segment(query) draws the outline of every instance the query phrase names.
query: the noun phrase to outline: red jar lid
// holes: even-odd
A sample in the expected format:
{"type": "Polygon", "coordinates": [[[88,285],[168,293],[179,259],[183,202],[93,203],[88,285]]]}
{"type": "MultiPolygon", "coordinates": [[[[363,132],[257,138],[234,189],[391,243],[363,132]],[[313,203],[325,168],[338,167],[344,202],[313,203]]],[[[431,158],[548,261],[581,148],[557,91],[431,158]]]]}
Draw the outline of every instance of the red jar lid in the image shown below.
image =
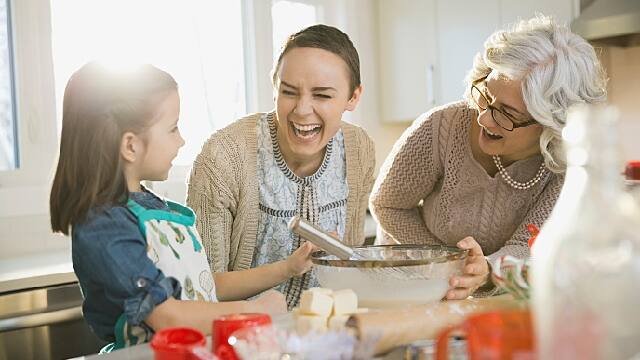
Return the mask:
{"type": "Polygon", "coordinates": [[[198,330],[186,327],[176,327],[172,328],[165,328],[154,334],[150,344],[155,354],[155,359],[185,359],[189,358],[193,348],[206,346],[206,340],[205,335],[198,330]]]}
{"type": "Polygon", "coordinates": [[[640,180],[640,161],[628,161],[626,165],[625,172],[625,176],[626,180],[640,180]]]}

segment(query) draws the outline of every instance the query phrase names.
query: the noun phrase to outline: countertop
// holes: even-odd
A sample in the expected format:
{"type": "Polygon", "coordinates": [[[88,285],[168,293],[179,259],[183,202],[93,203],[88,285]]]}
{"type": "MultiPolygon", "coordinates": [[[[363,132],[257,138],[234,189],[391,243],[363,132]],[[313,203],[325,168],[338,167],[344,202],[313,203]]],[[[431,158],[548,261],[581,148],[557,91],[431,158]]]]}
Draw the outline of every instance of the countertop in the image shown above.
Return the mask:
{"type": "MultiPolygon", "coordinates": [[[[153,358],[153,351],[148,343],[138,345],[118,350],[108,354],[98,354],[75,358],[69,360],[126,360],[145,360],[153,358]]],[[[272,316],[272,321],[275,327],[280,328],[291,328],[293,325],[293,314],[289,312],[290,313],[272,316]]],[[[211,350],[211,336],[207,336],[207,343],[206,348],[211,350]]]]}
{"type": "Polygon", "coordinates": [[[35,254],[21,257],[0,260],[0,293],[16,291],[31,288],[43,287],[73,282],[78,281],[73,271],[70,249],[68,249],[39,254],[35,254]]]}
{"type": "MultiPolygon", "coordinates": [[[[149,343],[138,345],[118,350],[108,354],[96,354],[83,357],[74,358],[69,360],[145,360],[152,359],[154,355],[149,343]]],[[[281,329],[285,328],[286,329],[293,327],[293,313],[286,313],[288,314],[277,315],[272,318],[274,326],[281,329]]],[[[207,336],[207,340],[206,349],[211,350],[211,336],[207,336]]],[[[376,357],[374,359],[396,360],[396,358],[376,357]]]]}
{"type": "MultiPolygon", "coordinates": [[[[99,355],[92,355],[85,357],[80,357],[73,360],[136,360],[149,359],[153,358],[154,353],[149,344],[147,343],[115,351],[109,354],[99,355]]],[[[420,347],[425,347],[430,341],[420,340],[418,341],[411,341],[411,345],[399,345],[391,349],[386,353],[373,358],[381,360],[398,360],[407,358],[408,354],[414,354],[418,349],[425,350],[420,347]]],[[[293,313],[278,315],[271,317],[275,328],[288,330],[293,329],[294,325],[293,313]]],[[[406,308],[397,308],[371,309],[375,312],[380,311],[409,311],[414,308],[410,306],[406,308]]],[[[496,304],[500,304],[512,298],[506,294],[492,298],[492,303],[497,300],[496,304]]],[[[206,349],[211,350],[211,337],[208,335],[206,349]]],[[[466,300],[458,300],[458,305],[475,301],[472,299],[466,300]]],[[[321,351],[331,351],[325,348],[321,351]]],[[[425,305],[421,305],[416,308],[421,308],[425,305]]],[[[440,303],[433,303],[434,306],[440,303]]]]}

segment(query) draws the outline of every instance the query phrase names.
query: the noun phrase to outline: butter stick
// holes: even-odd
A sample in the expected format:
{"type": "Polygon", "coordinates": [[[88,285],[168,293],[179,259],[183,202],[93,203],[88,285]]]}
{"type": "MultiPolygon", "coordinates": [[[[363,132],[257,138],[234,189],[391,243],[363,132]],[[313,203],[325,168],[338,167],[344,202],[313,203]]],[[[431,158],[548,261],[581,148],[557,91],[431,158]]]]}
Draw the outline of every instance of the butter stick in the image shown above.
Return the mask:
{"type": "Polygon", "coordinates": [[[318,315],[322,316],[326,318],[330,315],[333,309],[333,305],[334,301],[332,296],[322,292],[318,291],[304,291],[301,296],[300,303],[300,312],[304,314],[311,314],[318,315]]]}
{"type": "Polygon", "coordinates": [[[333,306],[332,315],[338,315],[351,314],[356,313],[358,308],[358,304],[357,297],[354,291],[350,289],[343,289],[332,293],[333,301],[333,306]]]}

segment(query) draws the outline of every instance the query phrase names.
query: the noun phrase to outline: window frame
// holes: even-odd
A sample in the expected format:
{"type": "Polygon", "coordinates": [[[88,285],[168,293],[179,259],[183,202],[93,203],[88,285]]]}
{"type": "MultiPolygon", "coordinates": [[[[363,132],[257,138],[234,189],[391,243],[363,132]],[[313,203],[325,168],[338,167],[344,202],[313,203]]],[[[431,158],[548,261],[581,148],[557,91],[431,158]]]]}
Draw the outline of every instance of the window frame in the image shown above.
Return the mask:
{"type": "Polygon", "coordinates": [[[13,146],[14,169],[0,170],[1,171],[11,171],[20,167],[20,150],[18,138],[19,131],[18,127],[19,125],[17,113],[15,71],[14,40],[13,27],[12,0],[6,0],[7,20],[7,45],[8,59],[9,75],[11,98],[11,104],[12,130],[14,142],[13,146]]]}
{"type": "Polygon", "coordinates": [[[19,168],[0,172],[0,217],[35,215],[48,213],[48,200],[49,188],[54,171],[52,167],[58,148],[58,132],[56,126],[55,88],[51,47],[51,33],[50,6],[48,0],[26,0],[14,1],[10,0],[10,31],[13,36],[13,66],[16,128],[19,129],[16,139],[19,150],[19,168]]]}

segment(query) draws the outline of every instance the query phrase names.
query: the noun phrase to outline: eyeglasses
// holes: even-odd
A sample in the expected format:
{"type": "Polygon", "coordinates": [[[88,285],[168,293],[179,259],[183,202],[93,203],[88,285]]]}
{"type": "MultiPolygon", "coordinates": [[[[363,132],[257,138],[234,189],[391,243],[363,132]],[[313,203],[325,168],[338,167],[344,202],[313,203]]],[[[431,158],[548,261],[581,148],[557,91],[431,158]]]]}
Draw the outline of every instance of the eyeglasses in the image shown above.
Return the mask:
{"type": "Polygon", "coordinates": [[[473,82],[471,86],[471,97],[478,108],[482,111],[490,110],[493,120],[502,128],[508,131],[512,131],[516,128],[525,127],[539,123],[532,118],[525,120],[519,120],[492,105],[482,90],[476,85],[482,83],[486,80],[486,76],[473,82]]]}

